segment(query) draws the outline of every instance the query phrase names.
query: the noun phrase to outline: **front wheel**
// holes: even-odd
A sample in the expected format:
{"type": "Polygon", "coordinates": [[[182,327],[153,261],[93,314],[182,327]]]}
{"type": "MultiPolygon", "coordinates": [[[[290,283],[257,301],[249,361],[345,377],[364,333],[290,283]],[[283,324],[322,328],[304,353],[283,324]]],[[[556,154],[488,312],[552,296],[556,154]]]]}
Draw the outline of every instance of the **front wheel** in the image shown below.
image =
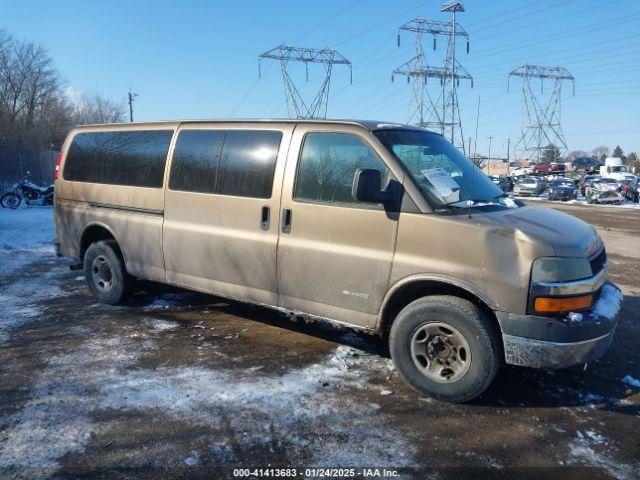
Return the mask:
{"type": "Polygon", "coordinates": [[[7,208],[16,209],[21,203],[22,199],[17,193],[13,192],[9,192],[4,195],[0,198],[0,204],[3,208],[7,208]]]}
{"type": "Polygon", "coordinates": [[[462,298],[441,295],[424,297],[413,302],[407,306],[399,313],[392,326],[389,338],[389,346],[391,355],[398,370],[412,388],[421,393],[431,395],[442,400],[461,403],[474,399],[485,391],[494,379],[500,364],[500,350],[498,337],[494,327],[482,312],[472,303],[462,298]]]}
{"type": "Polygon", "coordinates": [[[120,303],[130,291],[133,279],[126,271],[124,261],[116,242],[112,240],[94,242],[90,245],[85,254],[83,264],[86,281],[94,297],[101,302],[113,305],[120,303]]]}

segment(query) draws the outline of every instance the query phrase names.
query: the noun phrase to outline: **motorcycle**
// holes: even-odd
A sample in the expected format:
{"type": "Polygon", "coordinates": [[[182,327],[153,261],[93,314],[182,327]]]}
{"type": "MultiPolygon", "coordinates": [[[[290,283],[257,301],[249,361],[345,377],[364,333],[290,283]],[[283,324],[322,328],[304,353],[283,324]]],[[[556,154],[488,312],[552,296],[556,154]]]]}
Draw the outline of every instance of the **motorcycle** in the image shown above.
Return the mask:
{"type": "Polygon", "coordinates": [[[0,197],[0,205],[4,208],[9,208],[14,209],[18,208],[24,198],[27,205],[30,206],[32,203],[40,200],[42,205],[53,205],[54,184],[47,187],[42,187],[37,185],[29,180],[30,172],[27,172],[25,176],[20,179],[17,183],[12,186],[12,191],[5,194],[0,197]]]}

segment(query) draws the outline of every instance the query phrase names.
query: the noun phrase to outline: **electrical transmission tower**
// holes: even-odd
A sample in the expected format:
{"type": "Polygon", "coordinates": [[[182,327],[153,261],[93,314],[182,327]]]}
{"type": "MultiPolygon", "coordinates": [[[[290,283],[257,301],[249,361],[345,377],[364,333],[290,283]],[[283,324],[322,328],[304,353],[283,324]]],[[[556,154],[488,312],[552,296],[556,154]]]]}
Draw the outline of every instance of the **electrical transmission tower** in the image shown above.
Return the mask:
{"type": "Polygon", "coordinates": [[[473,78],[456,59],[456,37],[466,38],[466,50],[469,51],[469,35],[457,22],[456,14],[465,11],[461,2],[456,1],[443,4],[441,11],[451,13],[453,18],[449,21],[435,21],[417,18],[401,26],[398,35],[398,47],[400,43],[400,32],[407,31],[415,33],[415,47],[416,55],[410,60],[393,71],[392,82],[396,75],[406,76],[411,88],[411,96],[409,106],[409,123],[439,131],[464,152],[465,147],[459,110],[457,90],[461,80],[468,80],[473,88],[473,78]],[[447,46],[442,66],[430,66],[427,62],[422,40],[425,34],[433,36],[433,50],[437,49],[437,36],[446,36],[447,46]],[[430,78],[437,79],[438,88],[430,92],[427,84],[430,78]]]}
{"type": "Polygon", "coordinates": [[[336,51],[328,48],[320,49],[291,47],[283,44],[259,56],[259,73],[261,77],[261,62],[265,59],[279,60],[284,87],[287,109],[291,118],[326,118],[328,101],[332,70],[334,65],[347,65],[352,76],[352,63],[336,51]],[[322,64],[324,68],[324,78],[314,98],[306,103],[288,70],[288,65],[292,62],[304,62],[307,82],[309,78],[309,64],[322,64]]]}
{"type": "Polygon", "coordinates": [[[521,137],[513,148],[524,156],[541,160],[542,150],[551,145],[558,147],[562,153],[567,153],[567,147],[560,121],[561,111],[561,88],[564,80],[572,81],[573,91],[575,95],[575,77],[564,67],[545,67],[526,64],[510,72],[508,76],[508,81],[512,76],[523,77],[524,114],[521,137]],[[543,88],[545,78],[553,81],[553,88],[545,101],[543,88]],[[535,93],[532,83],[535,78],[540,78],[540,94],[535,93]]]}

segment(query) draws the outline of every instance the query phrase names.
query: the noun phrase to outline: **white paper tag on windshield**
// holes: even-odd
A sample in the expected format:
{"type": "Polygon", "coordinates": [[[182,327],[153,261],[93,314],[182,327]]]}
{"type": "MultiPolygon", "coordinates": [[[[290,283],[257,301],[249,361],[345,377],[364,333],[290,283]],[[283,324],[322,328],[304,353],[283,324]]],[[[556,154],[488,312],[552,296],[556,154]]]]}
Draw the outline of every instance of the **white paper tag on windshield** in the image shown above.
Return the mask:
{"type": "Polygon", "coordinates": [[[460,187],[456,181],[452,178],[446,170],[441,167],[437,167],[432,169],[427,169],[420,171],[424,176],[434,187],[442,198],[448,197],[454,193],[454,189],[459,189],[460,187]]]}

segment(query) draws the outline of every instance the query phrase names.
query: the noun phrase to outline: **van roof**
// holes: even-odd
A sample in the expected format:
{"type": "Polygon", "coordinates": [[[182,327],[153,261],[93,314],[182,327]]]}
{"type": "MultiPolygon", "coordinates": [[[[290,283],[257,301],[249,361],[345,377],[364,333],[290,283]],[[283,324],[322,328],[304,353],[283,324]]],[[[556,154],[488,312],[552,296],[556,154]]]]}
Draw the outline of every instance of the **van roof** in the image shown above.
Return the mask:
{"type": "Polygon", "coordinates": [[[241,119],[236,118],[232,119],[210,119],[143,122],[79,125],[75,128],[89,128],[119,126],[117,127],[129,126],[133,127],[138,126],[147,126],[206,123],[278,123],[331,124],[335,124],[358,125],[370,130],[395,129],[427,130],[433,133],[438,133],[427,129],[402,123],[368,120],[338,119],[293,119],[289,118],[283,119],[241,119]]]}

